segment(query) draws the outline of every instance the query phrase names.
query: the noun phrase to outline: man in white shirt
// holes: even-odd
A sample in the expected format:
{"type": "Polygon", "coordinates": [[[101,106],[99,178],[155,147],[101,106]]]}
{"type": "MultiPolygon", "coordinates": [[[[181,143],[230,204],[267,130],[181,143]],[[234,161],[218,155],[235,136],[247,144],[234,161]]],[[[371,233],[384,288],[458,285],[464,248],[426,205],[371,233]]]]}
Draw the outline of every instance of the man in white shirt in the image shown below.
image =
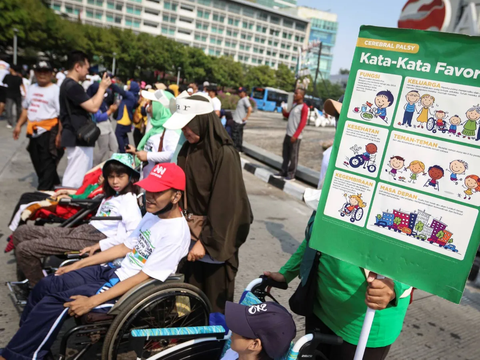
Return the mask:
{"type": "Polygon", "coordinates": [[[63,69],[60,69],[56,74],[55,76],[57,80],[57,86],[60,87],[62,83],[66,76],[63,72],[63,69]]]}
{"type": "Polygon", "coordinates": [[[140,283],[150,278],[165,281],[169,275],[175,272],[181,259],[187,255],[190,243],[190,231],[186,220],[183,216],[178,204],[185,189],[185,173],[175,163],[158,164],[148,177],[137,184],[146,190],[146,206],[148,211],[134,232],[123,242],[117,240],[109,249],[59,269],[56,274],[42,279],[33,290],[22,315],[20,328],[3,351],[0,360],[8,359],[33,358],[43,359],[48,352],[67,315],[79,317],[93,310],[97,312],[106,312],[112,307],[115,300],[140,283]],[[120,267],[116,268],[108,262],[124,257],[120,267]]]}
{"type": "Polygon", "coordinates": [[[14,129],[13,134],[13,138],[17,140],[21,131],[21,127],[28,122],[27,129],[27,136],[31,139],[27,148],[30,154],[31,160],[38,178],[38,190],[53,190],[55,185],[61,184],[57,171],[57,166],[59,161],[63,154],[63,150],[60,145],[60,141],[59,128],[60,124],[58,119],[60,110],[59,95],[59,87],[51,81],[53,71],[51,65],[46,61],[39,61],[34,68],[37,83],[30,87],[23,102],[23,110],[19,120],[14,129]]]}
{"type": "Polygon", "coordinates": [[[0,116],[3,114],[5,106],[6,98],[6,87],[3,83],[4,76],[10,73],[9,71],[10,65],[6,62],[2,60],[0,60],[0,116]]]}
{"type": "Polygon", "coordinates": [[[211,101],[213,105],[214,110],[218,117],[220,118],[221,107],[221,103],[217,96],[217,88],[213,86],[212,86],[208,88],[208,95],[211,99],[211,101]]]}

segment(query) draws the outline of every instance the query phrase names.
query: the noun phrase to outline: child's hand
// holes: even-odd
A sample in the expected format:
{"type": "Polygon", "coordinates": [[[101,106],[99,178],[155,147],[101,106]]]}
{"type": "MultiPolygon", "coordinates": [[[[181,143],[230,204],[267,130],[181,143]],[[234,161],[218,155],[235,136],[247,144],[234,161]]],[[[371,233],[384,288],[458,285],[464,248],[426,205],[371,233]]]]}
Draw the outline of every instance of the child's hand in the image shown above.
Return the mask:
{"type": "Polygon", "coordinates": [[[96,244],[92,246],[86,247],[84,249],[80,250],[79,255],[81,256],[88,252],[90,257],[91,256],[95,253],[95,252],[100,250],[100,246],[99,243],[96,244]]]}
{"type": "Polygon", "coordinates": [[[79,261],[76,262],[70,265],[59,268],[55,273],[55,276],[59,276],[65,274],[69,272],[74,271],[80,268],[79,263],[79,261]]]}
{"type": "Polygon", "coordinates": [[[64,307],[69,308],[68,313],[71,316],[79,317],[87,313],[97,305],[93,303],[90,297],[83,296],[79,295],[75,295],[77,296],[72,296],[69,298],[74,300],[73,301],[64,303],[64,307]]]}

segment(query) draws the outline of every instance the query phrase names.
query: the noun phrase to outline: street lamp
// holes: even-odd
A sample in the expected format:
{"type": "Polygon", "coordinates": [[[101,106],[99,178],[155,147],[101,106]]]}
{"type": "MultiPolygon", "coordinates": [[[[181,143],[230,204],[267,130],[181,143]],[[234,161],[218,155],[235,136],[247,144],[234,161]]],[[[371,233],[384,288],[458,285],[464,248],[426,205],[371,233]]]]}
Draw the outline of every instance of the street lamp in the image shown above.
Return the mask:
{"type": "Polygon", "coordinates": [[[178,67],[177,78],[177,87],[178,89],[180,77],[181,67],[178,67]]]}
{"type": "Polygon", "coordinates": [[[13,28],[14,34],[14,38],[13,45],[14,51],[13,64],[16,65],[17,65],[17,34],[19,30],[17,28],[13,28]]]}
{"type": "Polygon", "coordinates": [[[115,75],[115,71],[116,59],[116,52],[113,52],[112,68],[112,74],[115,75]]]}

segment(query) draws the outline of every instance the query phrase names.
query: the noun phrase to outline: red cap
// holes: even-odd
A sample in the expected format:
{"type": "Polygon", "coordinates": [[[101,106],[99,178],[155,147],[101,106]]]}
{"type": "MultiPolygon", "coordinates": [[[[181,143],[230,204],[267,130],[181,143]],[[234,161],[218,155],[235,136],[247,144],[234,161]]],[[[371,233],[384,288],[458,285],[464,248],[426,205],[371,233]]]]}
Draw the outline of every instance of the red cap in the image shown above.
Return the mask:
{"type": "Polygon", "coordinates": [[[184,191],[186,184],[186,179],[184,171],[177,165],[173,163],[162,163],[156,165],[152,170],[148,176],[148,177],[136,183],[135,184],[149,192],[161,192],[170,189],[174,189],[184,191]]]}

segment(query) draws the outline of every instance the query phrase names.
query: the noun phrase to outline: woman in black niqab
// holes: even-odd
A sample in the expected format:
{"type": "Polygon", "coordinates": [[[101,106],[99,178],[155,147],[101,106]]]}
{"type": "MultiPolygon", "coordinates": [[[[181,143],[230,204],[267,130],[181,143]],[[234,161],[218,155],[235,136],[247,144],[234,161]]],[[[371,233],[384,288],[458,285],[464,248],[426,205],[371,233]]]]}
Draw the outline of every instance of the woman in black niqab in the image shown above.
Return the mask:
{"type": "MultiPolygon", "coordinates": [[[[235,149],[232,141],[217,115],[213,112],[205,115],[197,115],[183,129],[188,141],[194,141],[186,134],[190,131],[198,136],[196,143],[186,142],[179,153],[177,163],[186,173],[186,193],[188,212],[198,216],[206,216],[198,244],[193,245],[190,252],[188,261],[183,269],[187,282],[200,288],[207,295],[215,312],[224,312],[225,301],[233,301],[234,281],[239,264],[238,257],[238,249],[246,240],[253,217],[243,178],[239,154],[235,149]],[[205,256],[199,260],[195,254],[204,247],[205,256]]],[[[204,96],[194,95],[188,99],[200,101],[209,101],[204,96]]]]}

